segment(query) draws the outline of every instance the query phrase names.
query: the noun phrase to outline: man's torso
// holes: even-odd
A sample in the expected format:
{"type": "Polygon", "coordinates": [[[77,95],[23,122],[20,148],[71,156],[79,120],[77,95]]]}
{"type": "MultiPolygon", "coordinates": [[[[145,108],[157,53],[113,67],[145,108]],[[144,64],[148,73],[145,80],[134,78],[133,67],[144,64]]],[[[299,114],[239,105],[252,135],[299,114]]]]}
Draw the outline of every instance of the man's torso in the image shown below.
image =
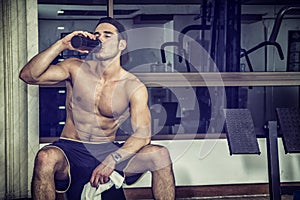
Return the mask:
{"type": "Polygon", "coordinates": [[[66,105],[67,117],[65,126],[61,136],[84,141],[99,142],[106,142],[115,140],[115,135],[118,128],[129,116],[130,108],[130,98],[134,91],[140,87],[142,83],[133,75],[129,73],[116,80],[112,80],[104,81],[99,74],[95,74],[92,70],[90,70],[88,65],[83,64],[70,81],[66,81],[67,92],[66,105]]]}

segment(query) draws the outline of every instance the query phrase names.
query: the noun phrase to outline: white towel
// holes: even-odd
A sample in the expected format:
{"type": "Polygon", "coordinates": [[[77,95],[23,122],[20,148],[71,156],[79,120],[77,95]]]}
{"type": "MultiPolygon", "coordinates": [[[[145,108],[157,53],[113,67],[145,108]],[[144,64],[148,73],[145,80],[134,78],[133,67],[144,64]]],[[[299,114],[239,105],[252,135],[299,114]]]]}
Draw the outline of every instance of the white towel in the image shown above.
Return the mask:
{"type": "Polygon", "coordinates": [[[109,189],[114,185],[115,185],[116,189],[119,189],[122,185],[124,181],[124,177],[115,171],[113,171],[109,178],[111,179],[106,183],[104,184],[99,184],[98,188],[92,187],[90,183],[91,182],[86,183],[81,194],[81,200],[95,200],[93,199],[101,200],[101,193],[109,189]]]}

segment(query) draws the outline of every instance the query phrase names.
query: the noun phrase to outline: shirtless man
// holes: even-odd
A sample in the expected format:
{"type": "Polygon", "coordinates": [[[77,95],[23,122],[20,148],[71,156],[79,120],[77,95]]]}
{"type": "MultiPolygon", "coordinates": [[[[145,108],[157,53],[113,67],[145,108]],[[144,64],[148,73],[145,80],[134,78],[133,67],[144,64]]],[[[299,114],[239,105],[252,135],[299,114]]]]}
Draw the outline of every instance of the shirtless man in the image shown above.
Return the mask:
{"type": "Polygon", "coordinates": [[[131,184],[137,180],[142,173],[150,171],[152,175],[152,191],[155,199],[175,199],[175,186],[171,160],[168,150],[164,147],[150,144],[151,132],[151,118],[148,105],[148,96],[146,87],[132,74],[122,68],[120,60],[121,53],[126,47],[126,36],[124,26],[112,18],[102,18],[97,25],[94,34],[82,31],[75,31],[56,42],[51,46],[31,59],[23,68],[20,73],[20,78],[28,84],[50,85],[65,81],[67,90],[66,107],[67,116],[60,140],[41,149],[38,153],[35,160],[32,190],[34,199],[55,199],[57,191],[66,191],[70,199],[79,199],[84,183],[89,182],[94,187],[107,182],[113,171],[124,172],[125,183],[131,184]],[[103,47],[93,52],[94,59],[85,61],[75,58],[69,58],[55,65],[50,64],[61,52],[67,49],[88,53],[84,50],[74,49],[71,44],[71,38],[76,35],[80,35],[94,39],[99,39],[103,47]],[[115,142],[116,133],[119,127],[129,115],[133,132],[123,144],[115,142]]]}

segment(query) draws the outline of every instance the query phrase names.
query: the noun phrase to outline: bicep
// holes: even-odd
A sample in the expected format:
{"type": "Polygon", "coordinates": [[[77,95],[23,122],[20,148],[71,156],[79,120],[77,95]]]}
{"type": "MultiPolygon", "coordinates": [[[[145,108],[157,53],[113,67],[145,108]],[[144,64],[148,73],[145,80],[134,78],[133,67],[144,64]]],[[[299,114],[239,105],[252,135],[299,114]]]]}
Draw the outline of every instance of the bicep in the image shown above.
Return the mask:
{"type": "Polygon", "coordinates": [[[71,74],[75,74],[77,69],[79,69],[82,63],[82,60],[75,58],[69,58],[55,65],[50,65],[47,69],[38,79],[35,83],[38,84],[55,84],[66,80],[71,78],[71,74]]]}
{"type": "Polygon", "coordinates": [[[141,86],[133,93],[130,99],[131,122],[134,132],[139,132],[140,134],[144,134],[148,137],[151,132],[151,118],[150,111],[148,105],[148,95],[147,90],[145,86],[141,86]]]}
{"type": "Polygon", "coordinates": [[[65,80],[69,78],[70,76],[70,75],[69,71],[67,67],[61,64],[56,64],[58,65],[50,65],[48,69],[40,76],[37,82],[37,84],[55,84],[65,80]]]}

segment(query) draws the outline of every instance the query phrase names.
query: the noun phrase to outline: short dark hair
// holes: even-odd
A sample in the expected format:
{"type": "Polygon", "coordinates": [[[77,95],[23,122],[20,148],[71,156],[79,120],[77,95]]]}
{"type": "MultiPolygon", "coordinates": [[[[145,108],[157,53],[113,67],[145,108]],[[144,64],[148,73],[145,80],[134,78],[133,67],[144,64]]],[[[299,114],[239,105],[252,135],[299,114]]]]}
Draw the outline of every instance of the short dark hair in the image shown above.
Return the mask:
{"type": "Polygon", "coordinates": [[[128,38],[127,36],[125,27],[118,21],[117,20],[110,17],[103,17],[105,18],[100,18],[96,26],[96,27],[100,24],[104,23],[108,23],[114,26],[115,26],[119,33],[121,37],[121,39],[126,40],[126,42],[128,38]]]}

